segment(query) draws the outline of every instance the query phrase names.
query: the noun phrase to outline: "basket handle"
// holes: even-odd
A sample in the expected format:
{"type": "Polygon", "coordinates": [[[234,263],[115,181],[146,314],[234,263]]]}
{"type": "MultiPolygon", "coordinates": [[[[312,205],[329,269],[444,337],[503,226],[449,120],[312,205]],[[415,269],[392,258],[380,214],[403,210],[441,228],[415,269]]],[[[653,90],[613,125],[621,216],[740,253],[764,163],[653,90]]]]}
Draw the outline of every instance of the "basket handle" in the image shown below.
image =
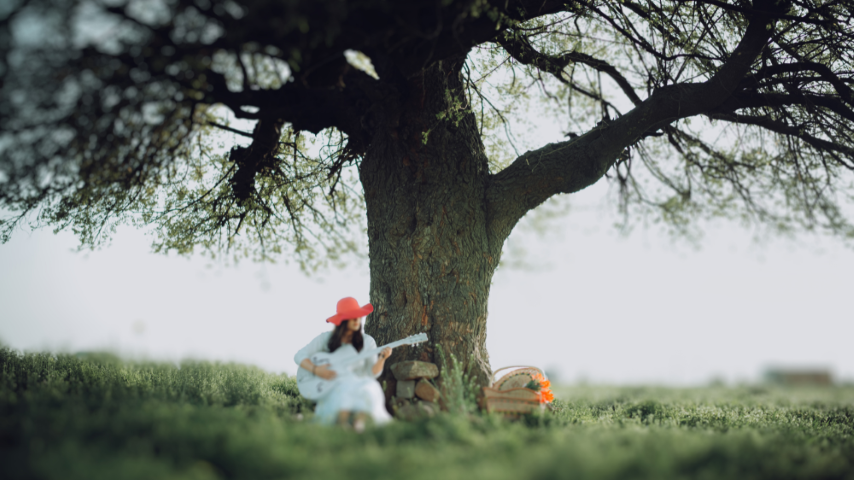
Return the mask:
{"type": "Polygon", "coordinates": [[[515,366],[511,366],[503,367],[493,372],[492,383],[494,383],[497,376],[500,371],[516,368],[532,368],[538,371],[545,377],[544,372],[539,368],[535,366],[525,365],[517,365],[515,366]]]}

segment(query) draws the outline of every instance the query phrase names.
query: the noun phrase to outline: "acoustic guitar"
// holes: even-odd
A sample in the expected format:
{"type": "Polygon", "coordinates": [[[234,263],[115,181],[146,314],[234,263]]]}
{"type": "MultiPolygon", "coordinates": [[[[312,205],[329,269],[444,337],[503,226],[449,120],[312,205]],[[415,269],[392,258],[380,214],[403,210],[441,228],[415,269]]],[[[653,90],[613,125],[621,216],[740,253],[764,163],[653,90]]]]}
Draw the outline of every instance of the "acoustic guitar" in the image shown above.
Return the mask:
{"type": "Polygon", "coordinates": [[[334,352],[319,352],[308,357],[315,366],[325,366],[338,374],[334,380],[327,380],[315,375],[301,367],[297,370],[297,385],[300,392],[303,396],[311,400],[318,400],[325,396],[334,385],[335,380],[347,375],[353,375],[350,367],[355,363],[380,353],[385,347],[394,348],[404,345],[413,345],[428,341],[427,333],[420,333],[373,349],[357,352],[353,349],[344,349],[340,348],[334,352]]]}

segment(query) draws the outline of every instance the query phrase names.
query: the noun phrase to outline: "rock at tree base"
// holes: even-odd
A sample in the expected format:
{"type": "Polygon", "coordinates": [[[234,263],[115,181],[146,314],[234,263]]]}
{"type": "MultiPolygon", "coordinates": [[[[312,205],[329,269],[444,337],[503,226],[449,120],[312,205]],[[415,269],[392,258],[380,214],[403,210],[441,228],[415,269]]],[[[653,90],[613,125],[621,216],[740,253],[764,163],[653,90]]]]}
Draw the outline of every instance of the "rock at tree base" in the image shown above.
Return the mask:
{"type": "Polygon", "coordinates": [[[401,420],[409,421],[424,417],[432,417],[438,413],[439,409],[436,405],[430,402],[417,402],[411,404],[403,405],[397,408],[395,412],[395,417],[401,420]]]}
{"type": "MultiPolygon", "coordinates": [[[[425,379],[421,379],[417,384],[414,389],[415,395],[424,400],[428,402],[434,402],[438,400],[440,396],[439,390],[428,381],[425,379]]],[[[398,385],[401,383],[399,381],[398,385]]]]}
{"type": "Polygon", "coordinates": [[[427,414],[428,417],[432,417],[440,412],[440,408],[438,404],[433,402],[425,401],[417,402],[418,408],[427,414]]]}
{"type": "Polygon", "coordinates": [[[412,380],[420,378],[434,378],[438,376],[438,368],[435,364],[427,362],[413,360],[396,363],[391,368],[392,372],[397,380],[400,381],[412,380]]]}
{"type": "Polygon", "coordinates": [[[407,381],[398,381],[396,387],[396,397],[403,399],[409,399],[413,397],[416,391],[414,379],[407,381]]]}

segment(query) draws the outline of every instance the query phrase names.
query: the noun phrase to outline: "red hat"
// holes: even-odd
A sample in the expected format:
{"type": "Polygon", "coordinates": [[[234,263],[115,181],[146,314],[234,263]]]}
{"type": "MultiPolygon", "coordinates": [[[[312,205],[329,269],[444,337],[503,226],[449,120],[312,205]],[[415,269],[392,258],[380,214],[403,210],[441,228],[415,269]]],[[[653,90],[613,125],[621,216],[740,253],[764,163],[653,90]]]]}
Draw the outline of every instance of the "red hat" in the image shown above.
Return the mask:
{"type": "Polygon", "coordinates": [[[361,307],[359,305],[356,299],[352,297],[347,297],[338,301],[337,306],[337,314],[331,317],[326,320],[327,323],[332,323],[337,326],[343,321],[346,320],[363,317],[372,312],[373,312],[373,306],[369,303],[361,307]]]}

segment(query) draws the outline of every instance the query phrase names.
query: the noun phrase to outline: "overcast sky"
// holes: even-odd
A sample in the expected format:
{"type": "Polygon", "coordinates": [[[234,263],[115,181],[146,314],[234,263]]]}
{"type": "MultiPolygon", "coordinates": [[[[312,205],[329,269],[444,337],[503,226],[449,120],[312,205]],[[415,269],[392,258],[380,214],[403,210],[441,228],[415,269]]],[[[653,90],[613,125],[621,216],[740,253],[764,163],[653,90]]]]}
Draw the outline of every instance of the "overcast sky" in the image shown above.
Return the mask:
{"type": "MultiPolygon", "coordinates": [[[[653,231],[640,230],[621,239],[601,202],[605,187],[597,186],[574,197],[569,214],[551,221],[545,238],[520,230],[509,241],[525,245],[528,269],[500,268],[490,294],[487,344],[493,368],[517,364],[533,364],[557,373],[563,382],[701,384],[715,377],[731,382],[757,380],[766,366],[830,368],[836,379],[854,379],[854,324],[851,311],[850,272],[854,271],[854,253],[831,241],[803,240],[800,244],[784,241],[755,245],[746,231],[725,224],[709,231],[699,251],[653,231]]],[[[322,279],[307,279],[295,266],[245,263],[227,268],[204,259],[149,254],[149,238],[133,228],[121,230],[110,247],[94,252],[74,253],[76,241],[70,234],[55,235],[50,231],[22,232],[0,248],[0,341],[17,349],[65,351],[112,350],[126,356],[174,360],[187,357],[251,363],[272,371],[295,372],[294,352],[327,327],[323,320],[334,313],[336,300],[349,295],[367,303],[368,281],[367,264],[325,274],[322,279]]]]}

